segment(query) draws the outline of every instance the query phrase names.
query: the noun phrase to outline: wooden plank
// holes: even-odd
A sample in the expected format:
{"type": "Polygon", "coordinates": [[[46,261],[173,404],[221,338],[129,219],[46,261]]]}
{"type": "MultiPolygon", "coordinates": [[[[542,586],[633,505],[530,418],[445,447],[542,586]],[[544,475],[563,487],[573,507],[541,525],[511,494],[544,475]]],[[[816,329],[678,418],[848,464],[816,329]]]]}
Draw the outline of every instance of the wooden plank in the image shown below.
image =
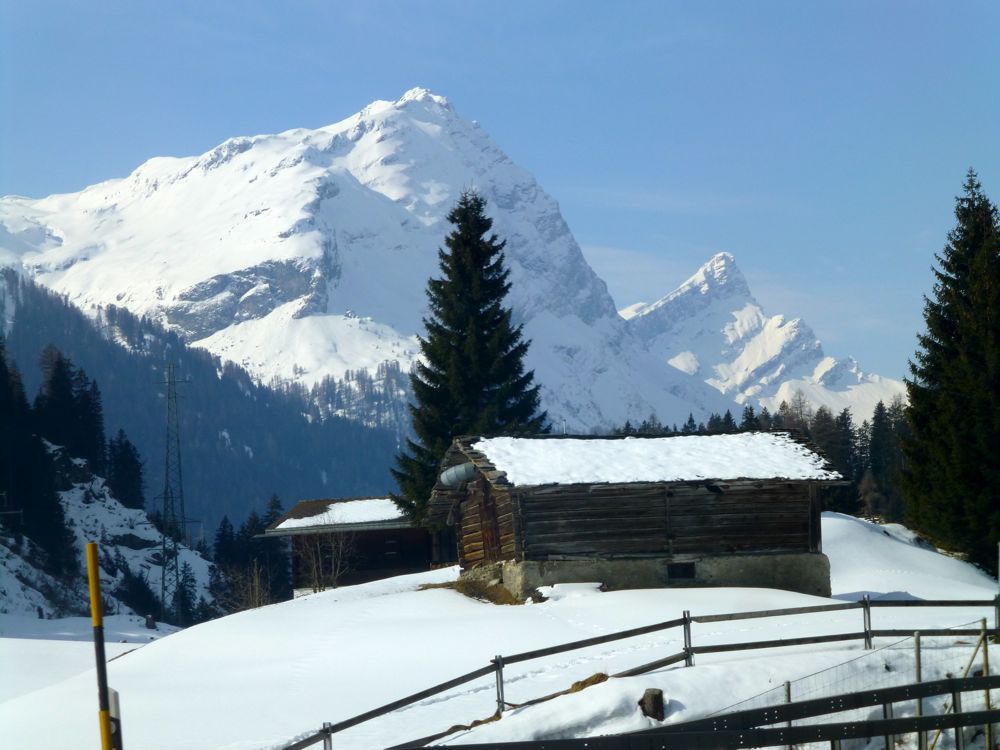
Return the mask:
{"type": "Polygon", "coordinates": [[[695,654],[702,654],[761,649],[788,646],[817,644],[851,640],[862,640],[866,637],[864,632],[859,632],[810,637],[803,637],[784,639],[778,639],[728,644],[721,644],[705,646],[692,646],[691,651],[695,654]]]}
{"type": "Polygon", "coordinates": [[[644,508],[634,511],[625,511],[621,509],[589,508],[577,509],[567,512],[533,512],[526,519],[529,524],[559,522],[570,523],[579,521],[584,522],[590,521],[599,522],[615,522],[622,519],[664,520],[664,510],[663,506],[652,508],[644,508]]]}
{"type": "Polygon", "coordinates": [[[674,526],[670,527],[671,534],[678,537],[682,536],[693,538],[705,536],[711,537],[736,536],[742,537],[751,536],[766,538],[788,534],[799,535],[808,541],[808,523],[785,523],[763,526],[759,524],[748,523],[734,524],[703,524],[687,526],[674,526]]]}
{"type": "Polygon", "coordinates": [[[535,545],[528,545],[524,551],[524,559],[529,560],[546,560],[553,556],[569,555],[587,557],[627,557],[634,554],[656,557],[666,557],[668,553],[667,544],[629,543],[619,541],[611,544],[604,544],[580,542],[567,542],[559,544],[535,545]]]}
{"type": "Polygon", "coordinates": [[[610,529],[595,528],[537,531],[529,528],[526,537],[526,543],[530,545],[552,541],[571,540],[588,541],[586,540],[637,539],[647,540],[656,539],[666,541],[661,529],[651,529],[640,527],[633,527],[623,526],[610,529]]]}
{"type": "Polygon", "coordinates": [[[635,676],[641,675],[657,669],[687,660],[687,655],[684,651],[676,654],[617,673],[611,676],[617,678],[635,676]]]}
{"type": "Polygon", "coordinates": [[[615,535],[626,535],[633,534],[648,535],[653,534],[663,536],[667,533],[667,526],[661,519],[644,522],[640,519],[623,519],[615,523],[600,519],[595,520],[568,522],[528,522],[525,533],[528,538],[541,536],[576,535],[585,537],[604,534],[615,535]]]}
{"type": "Polygon", "coordinates": [[[798,534],[776,534],[775,535],[748,537],[734,537],[722,539],[717,535],[707,536],[698,536],[676,535],[671,539],[675,545],[682,545],[686,547],[695,547],[715,545],[721,541],[727,544],[748,545],[759,544],[771,542],[792,543],[800,543],[808,546],[808,540],[798,534]]]}
{"type": "Polygon", "coordinates": [[[432,696],[446,691],[458,686],[495,672],[495,667],[492,663],[476,670],[420,691],[382,706],[326,727],[325,732],[329,734],[341,731],[432,696]]]}
{"type": "MultiPolygon", "coordinates": [[[[982,631],[980,628],[972,629],[928,629],[918,628],[913,630],[901,629],[893,629],[871,630],[872,637],[903,637],[912,636],[917,629],[922,636],[932,636],[936,637],[943,636],[976,636],[981,635],[982,631]]],[[[988,634],[995,631],[992,629],[987,629],[988,634]]]]}
{"type": "Polygon", "coordinates": [[[712,523],[722,525],[730,524],[781,523],[785,522],[803,525],[808,524],[810,519],[807,513],[792,513],[781,511],[771,511],[769,512],[753,512],[711,513],[703,512],[696,514],[683,514],[677,513],[673,515],[672,522],[676,527],[685,527],[693,525],[712,523]]]}
{"type": "Polygon", "coordinates": [[[511,664],[540,658],[596,645],[607,643],[650,633],[676,628],[682,626],[684,622],[683,618],[676,619],[593,637],[559,645],[520,653],[503,657],[504,664],[511,664]]]}
{"type": "Polygon", "coordinates": [[[889,608],[900,607],[994,607],[997,601],[993,599],[986,599],[984,600],[873,600],[869,603],[871,607],[889,608]]]}
{"type": "Polygon", "coordinates": [[[702,623],[708,623],[782,616],[817,613],[862,608],[863,604],[859,602],[849,602],[845,603],[767,610],[761,610],[737,613],[697,616],[691,618],[693,622],[702,623]]]}

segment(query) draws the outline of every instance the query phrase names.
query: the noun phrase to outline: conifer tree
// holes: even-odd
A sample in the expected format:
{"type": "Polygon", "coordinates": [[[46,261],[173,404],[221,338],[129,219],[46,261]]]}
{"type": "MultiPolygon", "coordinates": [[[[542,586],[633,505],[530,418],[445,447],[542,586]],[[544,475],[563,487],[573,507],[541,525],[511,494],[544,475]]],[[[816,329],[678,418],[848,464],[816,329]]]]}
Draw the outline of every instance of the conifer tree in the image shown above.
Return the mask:
{"type": "MultiPolygon", "coordinates": [[[[270,584],[270,592],[273,601],[280,601],[292,598],[291,561],[291,554],[288,536],[261,540],[270,584]]],[[[265,511],[263,518],[263,524],[265,528],[269,526],[280,518],[284,513],[282,505],[277,494],[272,494],[265,511]]]]}
{"type": "Polygon", "coordinates": [[[835,422],[837,437],[835,446],[831,448],[833,455],[832,461],[838,468],[846,479],[854,480],[858,478],[861,470],[859,464],[857,446],[857,433],[850,408],[845,408],[837,416],[835,422]]]}
{"type": "Polygon", "coordinates": [[[74,372],[72,365],[54,346],[48,346],[42,352],[39,363],[43,376],[42,386],[35,399],[34,410],[36,425],[39,434],[54,444],[70,448],[75,441],[75,403],[73,386],[74,372]]]}
{"type": "Polygon", "coordinates": [[[78,565],[75,549],[75,538],[66,523],[64,512],[55,488],[55,467],[51,457],[35,430],[33,415],[28,405],[20,374],[14,364],[8,361],[4,341],[0,337],[0,494],[5,510],[20,514],[0,517],[0,523],[28,536],[47,554],[42,566],[55,576],[70,576],[76,572],[78,565]]]}
{"type": "Polygon", "coordinates": [[[975,172],[970,170],[955,208],[956,223],[941,254],[936,255],[935,282],[931,295],[924,300],[925,331],[918,336],[919,348],[910,364],[911,378],[906,381],[909,402],[908,417],[911,434],[903,441],[907,467],[903,484],[907,513],[911,523],[941,544],[968,553],[972,560],[995,570],[996,544],[1000,537],[1000,464],[997,460],[997,447],[1000,443],[1000,217],[996,206],[988,199],[975,172]]]}
{"type": "Polygon", "coordinates": [[[466,434],[535,433],[546,430],[546,414],[539,412],[539,387],[533,384],[533,371],[525,372],[523,361],[529,345],[521,336],[521,327],[513,325],[511,310],[503,304],[510,287],[503,254],[504,242],[490,232],[493,223],[485,214],[485,199],[473,192],[465,192],[446,218],[455,227],[445,240],[446,250],[438,250],[441,276],[428,281],[429,316],[423,320],[426,334],[420,340],[422,356],[410,378],[415,402],[410,406],[416,440],[407,440],[407,448],[397,456],[397,467],[392,471],[401,492],[393,499],[413,520],[421,521],[443,456],[455,436],[466,434]]]}
{"type": "Polygon", "coordinates": [[[768,431],[772,429],[773,421],[770,413],[766,406],[762,408],[757,418],[761,430],[768,431]]]}
{"type": "Polygon", "coordinates": [[[145,505],[145,485],[143,467],[138,451],[128,438],[123,430],[119,431],[108,443],[107,458],[107,482],[112,493],[126,508],[143,509],[145,505]]]}
{"type": "Polygon", "coordinates": [[[751,404],[747,404],[744,408],[742,414],[741,421],[739,425],[739,430],[742,432],[756,431],[760,429],[760,426],[758,422],[758,417],[755,412],[754,408],[751,404]]]}

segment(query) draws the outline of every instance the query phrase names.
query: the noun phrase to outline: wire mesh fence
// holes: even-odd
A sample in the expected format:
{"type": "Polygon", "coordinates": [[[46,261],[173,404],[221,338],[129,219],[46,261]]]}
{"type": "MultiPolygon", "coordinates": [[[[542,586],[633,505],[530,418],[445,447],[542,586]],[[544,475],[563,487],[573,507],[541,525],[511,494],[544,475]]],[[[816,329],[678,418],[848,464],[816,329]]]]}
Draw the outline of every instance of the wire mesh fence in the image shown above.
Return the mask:
{"type": "MultiPolygon", "coordinates": [[[[875,644],[876,648],[833,666],[785,683],[715,712],[713,716],[746,710],[861,691],[893,687],[905,683],[985,674],[986,661],[993,653],[985,654],[981,638],[967,635],[937,636],[914,636],[875,644]]],[[[947,713],[956,710],[951,697],[941,696],[925,700],[919,705],[914,701],[893,704],[890,716],[883,707],[857,709],[795,722],[795,726],[834,722],[856,722],[886,718],[947,713]]],[[[950,750],[957,747],[984,747],[985,728],[965,728],[962,742],[953,733],[929,733],[922,745],[917,736],[896,737],[887,742],[884,738],[844,741],[840,750],[858,750],[862,748],[933,748],[937,750],[950,750]]],[[[961,695],[958,711],[982,710],[996,705],[996,696],[992,699],[982,693],[961,695]]],[[[967,630],[981,625],[981,619],[948,627],[949,630],[967,630]]],[[[830,747],[826,744],[796,745],[800,748],[830,747]]]]}

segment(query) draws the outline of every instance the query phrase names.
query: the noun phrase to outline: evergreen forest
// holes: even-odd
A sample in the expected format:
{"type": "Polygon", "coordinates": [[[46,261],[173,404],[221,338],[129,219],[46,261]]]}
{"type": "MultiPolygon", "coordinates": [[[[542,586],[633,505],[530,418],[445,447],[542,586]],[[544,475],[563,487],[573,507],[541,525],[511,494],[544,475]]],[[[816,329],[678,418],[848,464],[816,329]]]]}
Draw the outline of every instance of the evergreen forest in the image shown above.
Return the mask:
{"type": "MultiPolygon", "coordinates": [[[[25,394],[37,393],[47,373],[38,367],[48,346],[55,347],[100,386],[106,397],[101,407],[113,441],[122,429],[145,464],[145,497],[151,502],[161,493],[166,439],[165,365],[173,360],[178,374],[178,399],[185,502],[194,537],[211,533],[224,515],[241,520],[273,494],[292,499],[369,495],[388,491],[392,483],[388,470],[399,441],[395,429],[365,426],[339,415],[333,403],[322,415],[303,399],[309,396],[293,389],[277,390],[255,383],[244,371],[201,350],[188,348],[180,338],[150,321],[114,307],[96,311],[97,324],[65,300],[8,270],[0,270],[0,309],[14,310],[5,335],[7,359],[18,366],[25,394]]],[[[58,411],[42,404],[43,418],[62,431],[58,411]]],[[[353,391],[348,384],[328,383],[322,392],[348,395],[353,391]]],[[[136,502],[135,482],[124,494],[136,502]]],[[[124,477],[111,477],[120,487],[130,481],[124,477]]],[[[112,451],[119,452],[124,448],[116,442],[112,451]]]]}
{"type": "Polygon", "coordinates": [[[654,414],[636,425],[628,422],[612,432],[619,435],[667,436],[697,434],[716,434],[778,430],[789,430],[813,444],[848,482],[849,486],[826,489],[824,496],[826,509],[901,523],[906,517],[901,491],[903,467],[902,441],[909,433],[905,407],[901,399],[895,399],[888,406],[878,401],[871,415],[858,423],[849,408],[835,414],[825,406],[814,409],[799,390],[789,401],[783,401],[773,414],[765,407],[758,411],[751,405],[745,405],[738,419],[729,411],[722,415],[712,413],[706,422],[696,422],[692,414],[683,425],[664,426],[654,414]]]}

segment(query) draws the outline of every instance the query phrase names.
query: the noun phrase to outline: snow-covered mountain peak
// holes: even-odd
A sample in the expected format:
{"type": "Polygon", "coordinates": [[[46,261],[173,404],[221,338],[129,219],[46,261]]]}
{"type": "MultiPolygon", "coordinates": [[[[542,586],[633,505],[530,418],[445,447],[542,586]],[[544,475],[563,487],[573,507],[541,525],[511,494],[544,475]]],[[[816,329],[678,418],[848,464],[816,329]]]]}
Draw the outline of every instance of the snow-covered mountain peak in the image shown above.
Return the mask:
{"type": "Polygon", "coordinates": [[[717,298],[745,297],[752,298],[745,278],[736,264],[734,256],[727,252],[720,252],[713,256],[676,290],[659,302],[649,307],[653,308],[669,299],[674,299],[696,293],[706,297],[717,298]]]}
{"type": "Polygon", "coordinates": [[[403,105],[409,102],[431,102],[449,110],[451,109],[450,103],[446,97],[438,95],[423,87],[414,87],[404,93],[396,103],[398,105],[403,105]]]}
{"type": "Polygon", "coordinates": [[[379,101],[330,126],[229,139],[200,156],[150,159],[124,179],[106,181],[78,193],[36,200],[0,199],[0,259],[20,263],[35,280],[64,294],[84,309],[112,303],[167,324],[192,342],[241,365],[266,382],[275,377],[309,384],[392,361],[407,371],[418,355],[417,338],[426,310],[425,282],[438,273],[437,252],[450,228],[445,217],[459,195],[470,187],[484,195],[497,235],[506,240],[505,254],[513,289],[507,299],[532,344],[528,361],[542,387],[543,405],[557,424],[579,432],[657,413],[661,419],[683,421],[689,412],[723,411],[733,403],[699,381],[657,365],[619,317],[606,286],[586,262],[556,203],[527,171],[514,164],[480,126],[461,117],[444,97],[416,87],[394,102],[379,101]]]}
{"type": "Polygon", "coordinates": [[[902,382],[864,373],[853,358],[839,360],[825,355],[820,340],[803,320],[780,315],[768,316],[754,297],[732,254],[718,252],[681,285],[653,304],[628,306],[621,313],[629,328],[645,342],[650,352],[666,364],[702,380],[737,401],[759,403],[773,410],[784,400],[790,400],[796,390],[802,390],[814,405],[826,405],[837,410],[851,406],[859,417],[868,416],[879,399],[887,402],[904,391],[902,382]]]}

